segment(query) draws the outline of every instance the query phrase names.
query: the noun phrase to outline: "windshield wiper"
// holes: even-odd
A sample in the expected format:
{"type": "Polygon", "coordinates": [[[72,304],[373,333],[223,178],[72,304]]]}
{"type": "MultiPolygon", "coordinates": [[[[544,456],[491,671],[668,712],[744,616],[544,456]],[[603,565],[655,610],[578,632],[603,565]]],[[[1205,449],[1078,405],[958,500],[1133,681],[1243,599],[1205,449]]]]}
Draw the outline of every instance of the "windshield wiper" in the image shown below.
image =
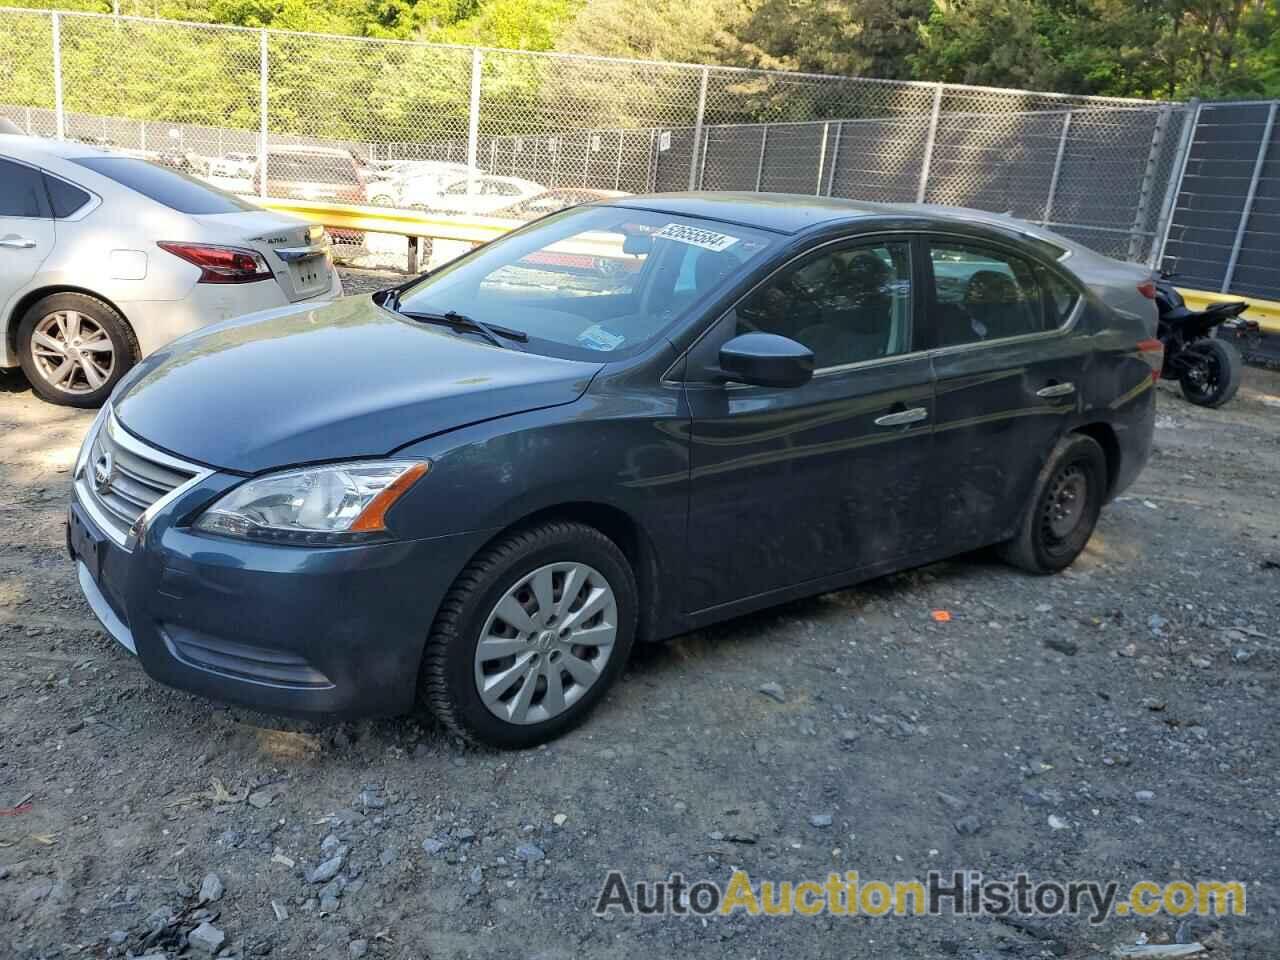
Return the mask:
{"type": "Polygon", "coordinates": [[[498,325],[490,324],[452,310],[442,313],[434,313],[396,310],[402,315],[417,321],[442,324],[458,329],[469,329],[479,333],[496,346],[505,347],[504,339],[523,343],[528,341],[528,334],[523,331],[498,325]]]}

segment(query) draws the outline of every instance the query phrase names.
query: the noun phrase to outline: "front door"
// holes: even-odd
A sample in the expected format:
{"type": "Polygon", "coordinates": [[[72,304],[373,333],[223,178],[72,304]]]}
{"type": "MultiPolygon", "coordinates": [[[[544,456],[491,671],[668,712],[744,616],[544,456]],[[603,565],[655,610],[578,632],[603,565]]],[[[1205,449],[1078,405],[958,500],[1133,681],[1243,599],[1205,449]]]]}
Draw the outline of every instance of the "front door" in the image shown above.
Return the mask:
{"type": "Polygon", "coordinates": [[[947,468],[937,474],[936,497],[950,548],[963,551],[1012,535],[1039,471],[1070,418],[1079,410],[1081,382],[1091,355],[1069,324],[1080,305],[1079,291],[1055,272],[1001,247],[939,237],[930,240],[927,264],[934,280],[926,298],[928,331],[935,346],[934,363],[937,385],[936,456],[947,468]]]}
{"type": "Polygon", "coordinates": [[[828,244],[782,268],[739,303],[691,353],[686,375],[692,422],[692,476],[689,524],[689,588],[686,609],[692,613],[848,571],[849,575],[926,548],[933,529],[932,511],[924,492],[931,447],[932,390],[929,358],[915,349],[911,242],[905,238],[828,244]],[[717,382],[705,373],[723,342],[737,334],[756,331],[780,334],[801,342],[815,353],[816,374],[808,385],[783,389],[717,382]]]}

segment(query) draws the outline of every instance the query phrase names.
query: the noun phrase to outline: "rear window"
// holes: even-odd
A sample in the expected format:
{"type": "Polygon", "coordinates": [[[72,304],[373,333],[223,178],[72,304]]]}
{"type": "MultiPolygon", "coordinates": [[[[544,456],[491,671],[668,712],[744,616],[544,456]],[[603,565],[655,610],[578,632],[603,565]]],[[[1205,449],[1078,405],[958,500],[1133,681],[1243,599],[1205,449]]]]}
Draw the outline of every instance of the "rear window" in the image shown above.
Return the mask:
{"type": "Polygon", "coordinates": [[[234,213],[255,209],[252,205],[180,172],[159,166],[137,158],[108,156],[104,157],[86,157],[75,160],[77,164],[114,181],[178,212],[191,215],[206,215],[234,213]]]}

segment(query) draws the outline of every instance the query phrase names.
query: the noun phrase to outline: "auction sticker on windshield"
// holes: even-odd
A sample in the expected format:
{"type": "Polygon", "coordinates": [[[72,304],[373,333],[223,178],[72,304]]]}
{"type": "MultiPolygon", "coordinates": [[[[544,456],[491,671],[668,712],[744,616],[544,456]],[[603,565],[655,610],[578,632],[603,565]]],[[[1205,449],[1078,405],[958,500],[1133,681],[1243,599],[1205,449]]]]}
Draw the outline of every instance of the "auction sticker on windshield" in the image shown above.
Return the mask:
{"type": "Polygon", "coordinates": [[[738,238],[706,229],[674,223],[670,223],[654,234],[655,237],[668,239],[717,252],[725,250],[738,242],[738,238]]]}

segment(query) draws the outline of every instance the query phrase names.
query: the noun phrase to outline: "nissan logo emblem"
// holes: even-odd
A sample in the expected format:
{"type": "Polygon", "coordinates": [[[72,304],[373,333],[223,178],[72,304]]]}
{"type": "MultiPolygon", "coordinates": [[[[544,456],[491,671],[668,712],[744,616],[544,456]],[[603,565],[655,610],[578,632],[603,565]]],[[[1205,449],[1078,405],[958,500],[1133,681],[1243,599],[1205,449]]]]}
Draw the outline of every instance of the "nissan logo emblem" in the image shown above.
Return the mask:
{"type": "Polygon", "coordinates": [[[102,452],[93,465],[93,481],[95,490],[101,495],[105,495],[110,489],[114,467],[113,455],[109,450],[102,452]]]}

